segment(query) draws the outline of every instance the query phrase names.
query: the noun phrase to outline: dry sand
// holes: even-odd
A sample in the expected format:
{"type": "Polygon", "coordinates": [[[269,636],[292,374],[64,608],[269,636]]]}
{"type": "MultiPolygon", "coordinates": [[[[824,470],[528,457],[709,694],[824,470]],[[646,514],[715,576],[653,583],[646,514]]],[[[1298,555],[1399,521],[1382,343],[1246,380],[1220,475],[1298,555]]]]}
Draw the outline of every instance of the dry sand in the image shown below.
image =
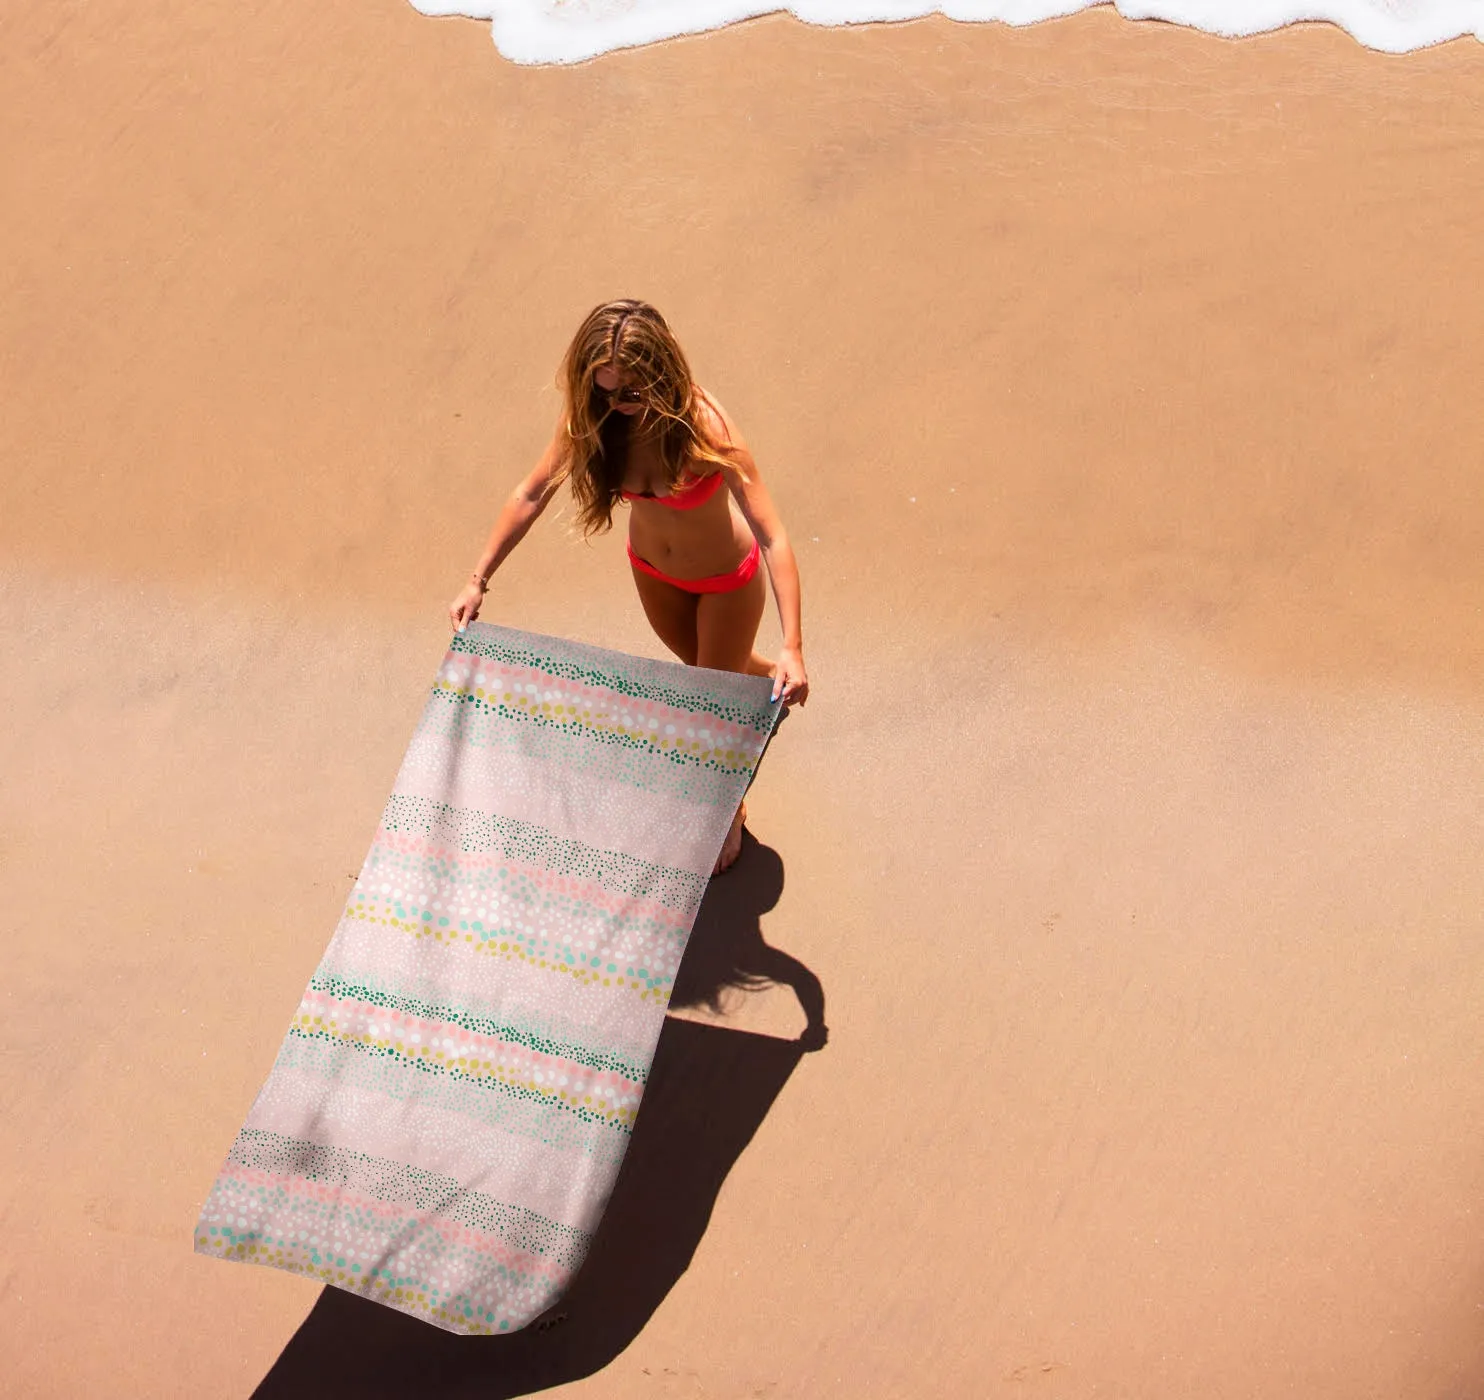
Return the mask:
{"type": "MultiPolygon", "coordinates": [[[[828,1001],[829,1047],[778,1070],[777,1094],[695,1232],[695,1257],[623,1352],[570,1392],[597,1397],[1212,1397],[1465,1400],[1484,1394],[1484,1078],[1477,1072],[1484,969],[1484,476],[1483,47],[1469,42],[1387,60],[1320,26],[1237,44],[1098,12],[1024,31],[934,23],[821,32],[779,18],[567,70],[515,70],[478,24],[425,21],[399,2],[22,4],[2,17],[4,221],[0,225],[1,606],[0,865],[7,897],[0,1351],[14,1396],[241,1397],[267,1373],[318,1295],[304,1280],[192,1256],[192,1221],[335,922],[443,645],[442,609],[557,410],[551,372],[580,313],[609,294],[656,300],[751,439],[801,554],[814,698],[775,743],[755,793],[746,892],[785,882],[751,927],[817,975],[828,1001]]],[[[487,618],[654,654],[612,536],[586,548],[546,520],[495,583],[487,618]]],[[[805,1023],[792,989],[734,993],[707,1046],[778,1047],[805,1023]]],[[[524,1385],[499,1350],[467,1354],[483,1389],[401,1384],[398,1394],[505,1394],[524,1385]]],[[[542,1342],[556,1358],[590,1320],[542,1342]]]]}

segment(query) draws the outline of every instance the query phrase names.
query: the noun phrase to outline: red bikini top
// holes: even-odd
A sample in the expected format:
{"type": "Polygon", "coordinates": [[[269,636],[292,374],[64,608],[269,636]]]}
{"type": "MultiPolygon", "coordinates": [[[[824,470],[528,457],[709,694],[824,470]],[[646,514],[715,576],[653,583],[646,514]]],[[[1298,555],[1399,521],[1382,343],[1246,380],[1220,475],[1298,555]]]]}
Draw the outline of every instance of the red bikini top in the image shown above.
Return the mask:
{"type": "Polygon", "coordinates": [[[645,500],[668,508],[684,510],[696,508],[706,503],[716,492],[722,484],[722,473],[718,471],[696,478],[691,484],[674,489],[670,494],[663,496],[640,492],[621,490],[621,496],[626,500],[645,500]]]}

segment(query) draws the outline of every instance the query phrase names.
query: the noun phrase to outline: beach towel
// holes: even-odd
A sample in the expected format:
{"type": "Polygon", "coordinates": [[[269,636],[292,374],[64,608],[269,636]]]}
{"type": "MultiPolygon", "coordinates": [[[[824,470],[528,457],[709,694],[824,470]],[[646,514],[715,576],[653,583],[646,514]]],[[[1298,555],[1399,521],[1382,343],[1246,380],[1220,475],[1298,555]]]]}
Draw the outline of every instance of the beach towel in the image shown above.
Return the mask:
{"type": "Polygon", "coordinates": [[[215,1257],[285,1269],[359,1294],[458,1333],[499,1333],[523,1327],[559,1298],[583,1259],[629,1142],[677,967],[723,840],[776,721],[769,680],[651,660],[476,622],[453,638],[338,926],[198,1220],[195,1250],[215,1257]]]}

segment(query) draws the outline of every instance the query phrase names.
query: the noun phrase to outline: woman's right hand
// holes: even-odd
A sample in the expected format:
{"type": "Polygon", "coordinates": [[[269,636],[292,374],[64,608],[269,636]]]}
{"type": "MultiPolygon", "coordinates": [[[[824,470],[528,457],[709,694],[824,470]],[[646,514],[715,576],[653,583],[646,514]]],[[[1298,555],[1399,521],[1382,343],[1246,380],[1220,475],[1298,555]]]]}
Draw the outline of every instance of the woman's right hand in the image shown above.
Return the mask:
{"type": "Polygon", "coordinates": [[[471,579],[449,607],[449,617],[455,631],[462,632],[467,624],[477,618],[485,595],[486,589],[471,579]]]}

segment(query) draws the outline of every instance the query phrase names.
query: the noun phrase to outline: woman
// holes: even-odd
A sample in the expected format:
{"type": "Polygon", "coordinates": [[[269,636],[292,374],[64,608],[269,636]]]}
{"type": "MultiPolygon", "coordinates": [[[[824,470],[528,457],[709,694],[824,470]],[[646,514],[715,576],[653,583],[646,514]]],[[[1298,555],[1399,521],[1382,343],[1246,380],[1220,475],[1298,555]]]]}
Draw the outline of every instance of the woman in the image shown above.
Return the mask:
{"type": "MultiPolygon", "coordinates": [[[[585,319],[568,348],[560,373],[566,410],[544,454],[506,502],[470,581],[448,609],[452,623],[458,629],[477,617],[491,576],[526,533],[564,481],[570,482],[584,536],[608,530],[620,500],[630,505],[628,556],[642,606],[659,639],[685,664],[771,677],[773,701],[804,704],[809,691],[802,650],[797,561],[750,452],[729,414],[693,380],[681,348],[658,310],[639,300],[616,300],[597,306],[585,319]],[[782,624],[783,644],[775,664],[753,649],[767,594],[757,564],[765,562],[782,624]]],[[[746,803],[738,808],[716,866],[716,874],[732,866],[740,851],[746,803]]]]}

